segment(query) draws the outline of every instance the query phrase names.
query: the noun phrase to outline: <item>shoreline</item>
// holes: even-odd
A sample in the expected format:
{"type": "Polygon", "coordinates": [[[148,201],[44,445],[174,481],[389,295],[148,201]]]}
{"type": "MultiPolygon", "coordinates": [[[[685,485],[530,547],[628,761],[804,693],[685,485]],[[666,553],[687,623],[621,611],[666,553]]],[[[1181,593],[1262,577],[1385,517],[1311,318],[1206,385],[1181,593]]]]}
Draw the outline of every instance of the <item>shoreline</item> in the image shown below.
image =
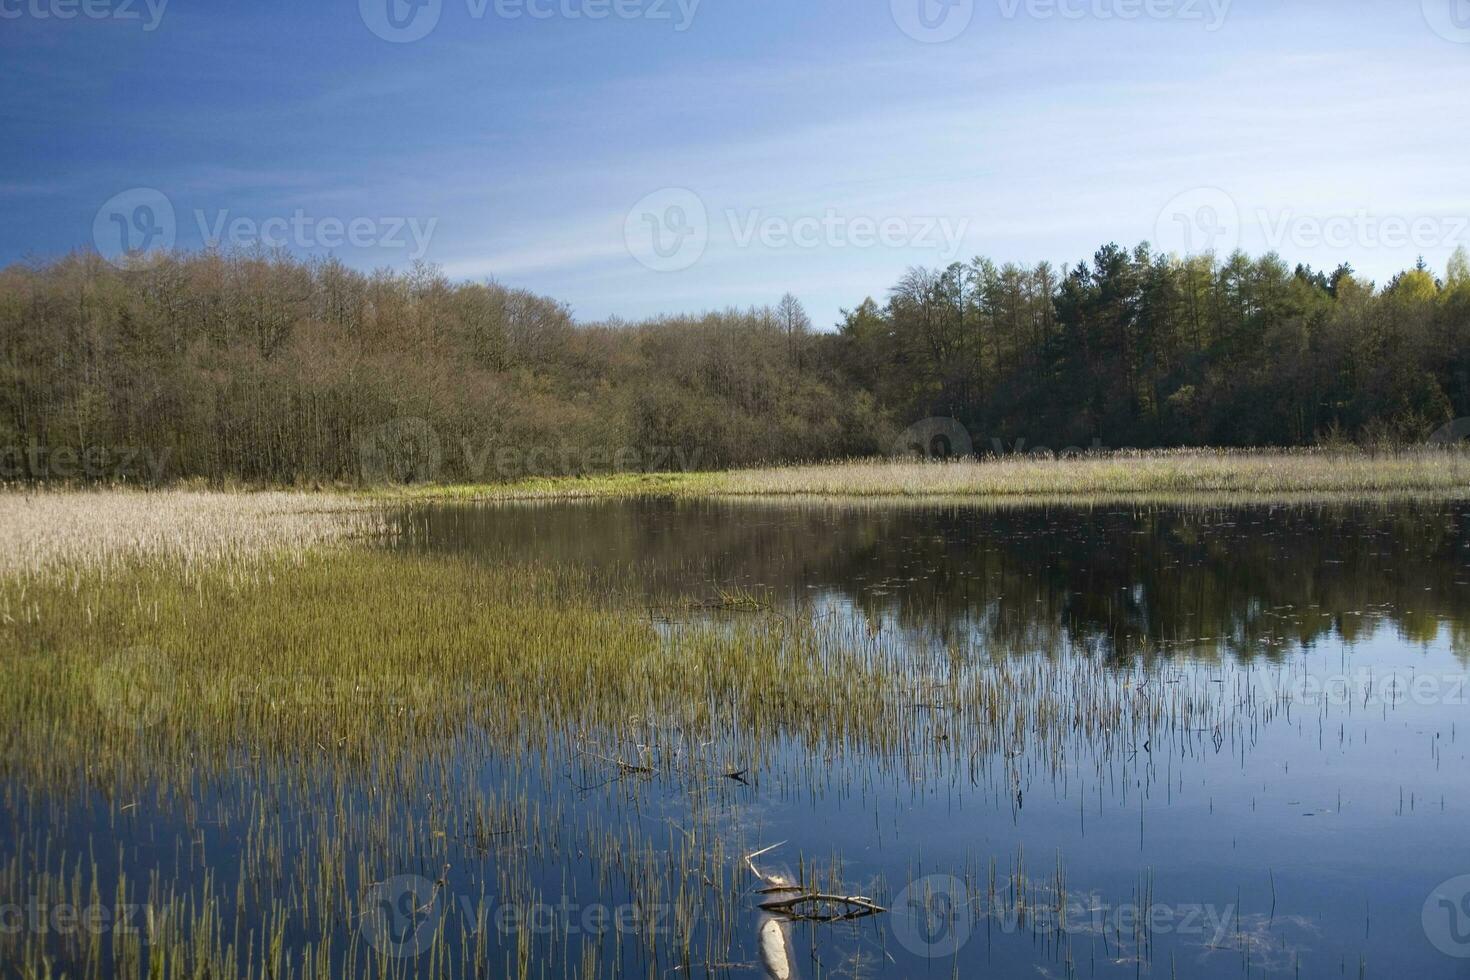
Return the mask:
{"type": "Polygon", "coordinates": [[[400,502],[509,501],[660,498],[749,500],[844,499],[1043,503],[1180,501],[1190,499],[1293,502],[1305,498],[1351,499],[1409,495],[1449,499],[1470,498],[1470,452],[1418,449],[1391,453],[1344,450],[1217,451],[1205,450],[1146,452],[1068,459],[991,459],[955,462],[868,460],[711,472],[539,477],[504,483],[427,485],[352,491],[372,499],[400,502]]]}

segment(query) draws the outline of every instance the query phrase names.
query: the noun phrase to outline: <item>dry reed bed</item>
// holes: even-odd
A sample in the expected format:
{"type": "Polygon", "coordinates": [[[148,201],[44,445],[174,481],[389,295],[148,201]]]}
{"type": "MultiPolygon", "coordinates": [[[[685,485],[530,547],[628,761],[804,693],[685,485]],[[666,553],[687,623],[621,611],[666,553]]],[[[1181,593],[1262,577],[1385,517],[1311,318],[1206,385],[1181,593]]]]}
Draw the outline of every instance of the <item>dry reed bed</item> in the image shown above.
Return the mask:
{"type": "Polygon", "coordinates": [[[1351,448],[1264,450],[1173,450],[1096,453],[1059,457],[1051,453],[950,461],[867,459],[717,472],[675,473],[628,473],[581,477],[539,477],[508,484],[427,485],[376,489],[366,494],[372,500],[568,501],[590,499],[653,497],[740,497],[749,499],[806,496],[873,499],[934,498],[1004,502],[1023,500],[1047,501],[1152,500],[1176,502],[1320,498],[1335,499],[1405,495],[1470,496],[1470,453],[1456,448],[1426,447],[1391,451],[1370,451],[1351,448]]]}
{"type": "Polygon", "coordinates": [[[1375,454],[1352,450],[1284,451],[1193,451],[1126,453],[1063,459],[1019,457],[957,462],[869,461],[738,471],[712,478],[709,492],[739,496],[894,496],[1063,497],[1236,494],[1262,496],[1288,494],[1418,492],[1470,493],[1470,453],[1426,449],[1375,454]]]}
{"type": "Polygon", "coordinates": [[[9,490],[0,494],[0,577],[59,569],[76,569],[156,558],[198,565],[228,561],[238,557],[284,551],[298,552],[356,535],[376,533],[382,529],[382,518],[374,506],[345,496],[291,492],[232,493],[177,490],[148,492],[118,490],[65,492],[9,490]]]}

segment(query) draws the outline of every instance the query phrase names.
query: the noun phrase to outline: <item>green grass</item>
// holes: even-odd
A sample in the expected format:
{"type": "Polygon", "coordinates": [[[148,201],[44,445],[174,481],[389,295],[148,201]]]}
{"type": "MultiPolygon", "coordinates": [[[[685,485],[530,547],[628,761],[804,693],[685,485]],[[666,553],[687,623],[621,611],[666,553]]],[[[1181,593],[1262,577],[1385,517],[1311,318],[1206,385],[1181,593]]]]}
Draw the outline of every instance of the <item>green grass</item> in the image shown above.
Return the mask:
{"type": "Polygon", "coordinates": [[[535,477],[509,483],[489,484],[422,485],[402,487],[381,487],[360,491],[366,498],[374,500],[502,500],[658,497],[689,496],[717,493],[724,473],[617,473],[605,475],[569,477],[535,477]]]}
{"type": "Polygon", "coordinates": [[[760,844],[722,827],[735,771],[781,799],[854,788],[851,763],[865,760],[892,779],[968,768],[972,778],[1008,786],[1016,757],[1055,779],[1076,763],[1126,767],[1138,744],[1185,744],[1209,730],[1248,731],[1277,710],[1238,687],[1119,676],[1103,662],[1039,657],[1020,662],[963,647],[917,652],[898,635],[776,610],[737,590],[714,590],[703,614],[631,600],[575,569],[495,564],[328,543],[281,553],[239,553],[206,563],[159,553],[0,578],[0,782],[11,814],[49,814],[47,822],[8,827],[12,848],[0,847],[0,904],[49,893],[82,905],[95,890],[165,911],[146,964],[138,944],[85,935],[77,948],[53,949],[44,934],[0,935],[0,959],[37,976],[169,975],[312,976],[334,961],[345,975],[565,975],[565,959],[590,957],[580,975],[616,975],[575,937],[544,936],[534,950],[487,947],[483,923],[456,917],[421,960],[377,956],[356,927],[376,883],[406,873],[458,873],[457,896],[484,889],[502,902],[536,902],[538,883],[569,859],[596,869],[601,891],[698,919],[709,929],[696,950],[687,928],[648,938],[647,961],[686,973],[730,962],[732,937],[750,897],[737,855],[760,844]],[[151,820],[186,817],[196,842],[234,841],[238,856],[214,870],[193,863],[193,844],[152,848],[151,820]],[[638,798],[651,783],[681,800],[676,828],[642,822],[638,798]],[[82,819],[84,834],[116,832],[120,844],[67,848],[55,820],[82,819]],[[471,777],[494,767],[502,773],[491,786],[471,777]]]}
{"type": "Polygon", "coordinates": [[[1006,500],[1238,498],[1264,500],[1308,495],[1345,497],[1390,494],[1470,496],[1470,453],[1430,449],[1387,453],[1335,449],[1278,451],[1177,451],[1115,454],[1071,459],[1013,458],[958,462],[868,460],[721,472],[552,477],[498,484],[380,488],[366,493],[376,500],[518,500],[649,497],[745,497],[959,498],[1006,500]]]}
{"type": "MultiPolygon", "coordinates": [[[[256,765],[286,765],[305,748],[343,764],[410,757],[473,729],[502,747],[546,746],[567,733],[593,734],[606,745],[640,740],[654,752],[671,747],[648,741],[647,717],[681,736],[720,740],[734,757],[760,757],[770,742],[791,736],[814,746],[913,751],[923,732],[908,713],[917,686],[956,709],[952,720],[985,746],[1010,738],[1059,743],[1078,726],[1100,734],[1127,723],[1133,707],[1109,685],[1062,677],[1048,661],[1027,667],[953,652],[934,663],[915,662],[898,638],[872,637],[856,626],[817,626],[804,617],[784,615],[738,591],[715,592],[710,607],[740,612],[728,622],[687,615],[675,604],[662,616],[573,570],[500,565],[371,549],[336,548],[309,554],[258,558],[194,569],[158,560],[125,568],[86,569],[53,579],[0,582],[0,642],[11,652],[0,675],[0,713],[12,722],[0,733],[0,772],[50,783],[75,774],[81,756],[42,747],[87,745],[89,773],[198,774],[225,763],[233,749],[249,745],[256,765]],[[1053,721],[1076,710],[1083,720],[1053,727],[1053,721]]],[[[1196,710],[1164,698],[1134,721],[1149,726],[1196,710]]]]}

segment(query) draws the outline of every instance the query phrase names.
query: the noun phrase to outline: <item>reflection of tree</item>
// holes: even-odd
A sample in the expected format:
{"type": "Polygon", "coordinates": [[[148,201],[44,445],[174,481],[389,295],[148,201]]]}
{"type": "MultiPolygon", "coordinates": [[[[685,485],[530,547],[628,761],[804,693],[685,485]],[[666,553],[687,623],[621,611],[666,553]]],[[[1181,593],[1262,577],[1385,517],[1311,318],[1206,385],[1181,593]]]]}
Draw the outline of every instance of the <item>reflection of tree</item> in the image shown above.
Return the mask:
{"type": "Polygon", "coordinates": [[[1186,652],[1196,656],[1271,657],[1336,636],[1351,644],[1390,624],[1408,641],[1425,644],[1446,633],[1462,660],[1470,653],[1470,546],[1465,505],[1424,503],[1186,508],[1156,507],[1020,508],[682,503],[641,501],[499,508],[442,507],[404,514],[405,541],[433,548],[481,553],[493,559],[591,565],[620,587],[657,594],[711,597],[716,586],[744,586],[793,604],[829,595],[873,623],[925,633],[939,643],[998,655],[1071,646],[1116,659],[1186,652]]]}

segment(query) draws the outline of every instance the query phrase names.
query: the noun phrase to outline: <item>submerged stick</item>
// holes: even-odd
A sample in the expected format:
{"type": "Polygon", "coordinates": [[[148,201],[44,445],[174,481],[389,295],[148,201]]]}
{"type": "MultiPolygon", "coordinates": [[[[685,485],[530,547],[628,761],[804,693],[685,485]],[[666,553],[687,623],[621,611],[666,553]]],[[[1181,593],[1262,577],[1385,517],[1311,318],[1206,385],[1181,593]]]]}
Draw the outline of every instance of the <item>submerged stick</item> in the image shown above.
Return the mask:
{"type": "Polygon", "coordinates": [[[866,896],[844,896],[815,892],[804,892],[792,898],[763,902],[760,906],[763,910],[789,913],[794,918],[808,919],[816,921],[832,921],[855,918],[887,912],[886,908],[878,905],[866,896]],[[851,909],[847,912],[828,916],[824,915],[797,912],[796,907],[806,904],[848,905],[851,909]]]}

